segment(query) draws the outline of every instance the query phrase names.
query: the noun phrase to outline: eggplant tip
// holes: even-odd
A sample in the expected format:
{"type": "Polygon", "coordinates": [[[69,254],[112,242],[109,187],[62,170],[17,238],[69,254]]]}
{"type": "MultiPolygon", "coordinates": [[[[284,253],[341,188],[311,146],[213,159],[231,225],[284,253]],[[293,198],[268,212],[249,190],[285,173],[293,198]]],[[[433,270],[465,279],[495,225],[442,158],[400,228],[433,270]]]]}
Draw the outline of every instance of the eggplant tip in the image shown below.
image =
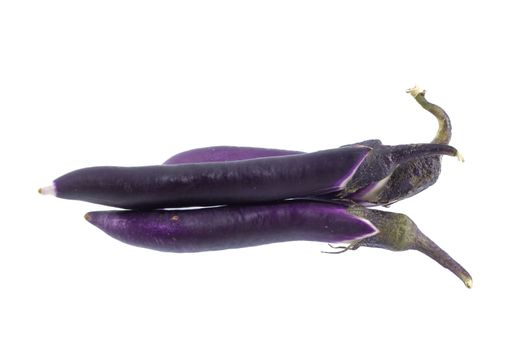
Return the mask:
{"type": "Polygon", "coordinates": [[[411,94],[411,96],[415,97],[420,94],[425,92],[426,91],[416,85],[415,86],[406,90],[407,93],[411,94]]]}
{"type": "Polygon", "coordinates": [[[457,152],[456,156],[459,161],[463,163],[465,162],[464,156],[458,151],[457,152]]]}
{"type": "Polygon", "coordinates": [[[42,187],[38,189],[38,193],[42,194],[43,195],[50,195],[55,196],[56,194],[56,190],[54,185],[50,185],[52,186],[42,187]]]}
{"type": "Polygon", "coordinates": [[[86,213],[84,216],[85,220],[89,222],[92,220],[92,215],[91,217],[90,213],[86,213]]]}
{"type": "Polygon", "coordinates": [[[464,280],[464,283],[467,288],[471,289],[473,284],[472,278],[470,276],[464,280]]]}

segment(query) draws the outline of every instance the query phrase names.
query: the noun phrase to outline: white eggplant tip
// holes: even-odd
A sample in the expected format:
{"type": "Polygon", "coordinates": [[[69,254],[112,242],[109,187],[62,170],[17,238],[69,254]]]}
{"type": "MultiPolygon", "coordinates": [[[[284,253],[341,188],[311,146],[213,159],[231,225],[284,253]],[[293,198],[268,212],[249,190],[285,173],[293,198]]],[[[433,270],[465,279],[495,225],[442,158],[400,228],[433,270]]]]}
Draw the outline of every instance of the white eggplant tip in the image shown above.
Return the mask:
{"type": "Polygon", "coordinates": [[[407,93],[411,94],[411,96],[415,97],[420,94],[425,92],[425,90],[416,85],[415,86],[411,88],[406,90],[407,93]]]}
{"type": "Polygon", "coordinates": [[[457,159],[461,162],[463,162],[461,163],[465,162],[465,160],[462,154],[458,151],[456,155],[457,159]]]}
{"type": "Polygon", "coordinates": [[[473,282],[471,277],[470,279],[470,276],[466,278],[464,282],[466,287],[470,289],[472,288],[473,282]]]}
{"type": "Polygon", "coordinates": [[[38,192],[43,195],[49,195],[56,196],[56,189],[54,185],[49,186],[40,188],[39,188],[38,192]]]}

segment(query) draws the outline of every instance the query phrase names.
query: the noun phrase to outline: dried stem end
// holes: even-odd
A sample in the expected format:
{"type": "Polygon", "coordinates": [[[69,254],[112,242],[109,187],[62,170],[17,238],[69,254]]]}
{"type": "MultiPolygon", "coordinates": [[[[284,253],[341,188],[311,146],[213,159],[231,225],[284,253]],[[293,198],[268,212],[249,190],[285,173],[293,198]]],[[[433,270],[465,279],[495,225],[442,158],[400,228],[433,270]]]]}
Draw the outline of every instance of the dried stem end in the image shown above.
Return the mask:
{"type": "Polygon", "coordinates": [[[420,94],[423,93],[424,95],[425,91],[423,89],[416,85],[415,86],[406,90],[407,93],[411,94],[411,96],[415,97],[420,94]]]}

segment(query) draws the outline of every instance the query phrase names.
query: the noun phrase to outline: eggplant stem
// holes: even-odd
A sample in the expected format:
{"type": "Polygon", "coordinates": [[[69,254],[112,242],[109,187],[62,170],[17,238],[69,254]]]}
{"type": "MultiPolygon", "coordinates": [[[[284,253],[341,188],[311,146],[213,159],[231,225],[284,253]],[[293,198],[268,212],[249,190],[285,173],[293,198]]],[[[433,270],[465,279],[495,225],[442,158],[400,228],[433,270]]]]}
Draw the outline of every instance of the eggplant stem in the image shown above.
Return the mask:
{"type": "Polygon", "coordinates": [[[457,262],[453,258],[419,230],[418,228],[415,236],[415,240],[412,245],[411,249],[416,250],[428,256],[453,273],[462,280],[466,287],[471,288],[473,283],[472,278],[468,272],[457,262]]]}
{"type": "Polygon", "coordinates": [[[413,88],[407,90],[423,108],[433,114],[436,118],[439,124],[438,130],[434,138],[431,143],[446,144],[450,142],[452,135],[452,129],[450,119],[446,112],[439,106],[434,104],[427,101],[425,95],[426,91],[415,85],[413,88]]]}
{"type": "Polygon", "coordinates": [[[350,213],[368,220],[380,230],[376,235],[364,238],[356,242],[357,246],[380,248],[395,251],[417,250],[431,258],[456,275],[468,288],[472,288],[472,279],[469,273],[447,253],[425,235],[421,231],[413,221],[408,216],[398,213],[388,212],[360,207],[348,207],[350,213]]]}
{"type": "Polygon", "coordinates": [[[449,145],[445,144],[433,143],[428,144],[414,144],[393,146],[391,151],[391,155],[393,160],[396,164],[401,164],[409,161],[414,159],[434,156],[443,155],[452,156],[461,159],[462,157],[457,149],[449,145]]]}

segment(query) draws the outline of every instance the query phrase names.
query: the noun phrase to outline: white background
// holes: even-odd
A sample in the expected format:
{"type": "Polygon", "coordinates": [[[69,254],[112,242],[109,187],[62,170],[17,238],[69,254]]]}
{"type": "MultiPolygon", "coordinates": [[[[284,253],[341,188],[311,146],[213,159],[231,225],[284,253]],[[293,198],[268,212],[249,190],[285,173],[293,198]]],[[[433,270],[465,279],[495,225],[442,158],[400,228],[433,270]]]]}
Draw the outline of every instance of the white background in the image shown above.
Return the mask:
{"type": "Polygon", "coordinates": [[[0,6],[0,95],[2,178],[0,265],[0,349],[135,349],[278,348],[384,349],[523,348],[524,284],[523,280],[522,141],[525,24],[519,2],[395,1],[208,1],[3,1],[0,6]],[[403,91],[417,82],[427,90],[427,98],[448,110],[455,128],[452,143],[466,156],[465,164],[446,157],[440,182],[425,192],[389,209],[407,214],[431,237],[469,270],[475,283],[469,291],[454,275],[418,252],[397,253],[367,248],[334,256],[319,253],[328,247],[319,243],[291,243],[220,252],[183,255],[156,252],[128,246],[106,236],[83,219],[83,213],[103,207],[37,195],[37,189],[72,169],[96,165],[143,165],[160,163],[175,153],[197,147],[216,145],[256,146],[313,151],[378,137],[388,144],[431,141],[438,124],[403,91]]]}

